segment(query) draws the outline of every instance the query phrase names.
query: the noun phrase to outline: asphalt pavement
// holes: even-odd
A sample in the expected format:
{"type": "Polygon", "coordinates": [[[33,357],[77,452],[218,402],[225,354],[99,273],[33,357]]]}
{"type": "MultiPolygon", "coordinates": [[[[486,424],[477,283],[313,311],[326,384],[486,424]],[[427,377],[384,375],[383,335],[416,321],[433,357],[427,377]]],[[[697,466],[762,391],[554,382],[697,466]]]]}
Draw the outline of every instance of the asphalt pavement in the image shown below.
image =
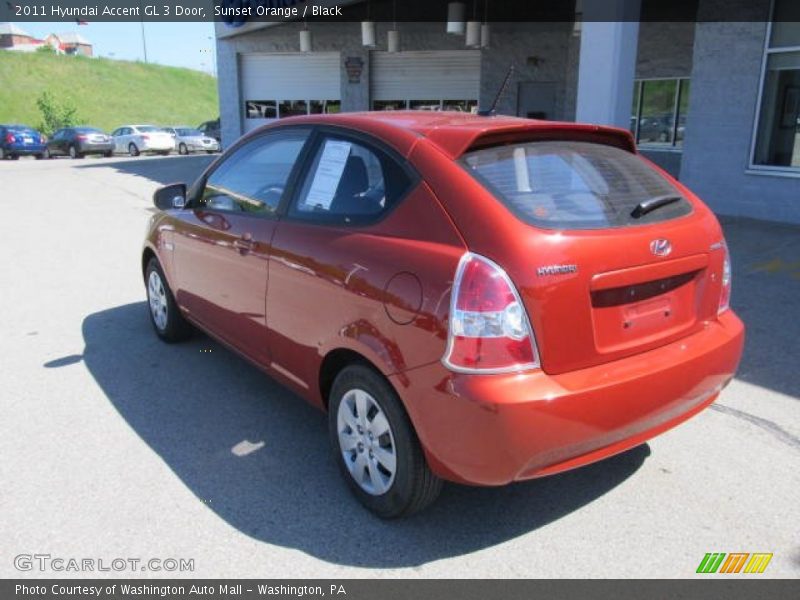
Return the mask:
{"type": "Polygon", "coordinates": [[[325,417],[250,365],[201,334],[181,346],[159,343],[148,324],[139,253],[156,186],[194,178],[213,156],[0,162],[2,277],[0,408],[0,577],[167,576],[216,577],[626,577],[691,578],[707,552],[766,552],[774,555],[764,574],[732,577],[798,577],[800,573],[800,352],[800,228],[731,219],[723,220],[734,261],[733,306],[749,327],[746,351],[739,375],[712,407],[676,429],[620,456],[566,474],[496,489],[447,485],[437,503],[428,511],[407,520],[384,522],[365,512],[346,490],[329,452],[325,417]],[[16,557],[35,554],[94,560],[95,572],[26,570],[16,557]],[[192,559],[195,570],[182,572],[139,566],[99,572],[96,566],[118,559],[192,559]]]}

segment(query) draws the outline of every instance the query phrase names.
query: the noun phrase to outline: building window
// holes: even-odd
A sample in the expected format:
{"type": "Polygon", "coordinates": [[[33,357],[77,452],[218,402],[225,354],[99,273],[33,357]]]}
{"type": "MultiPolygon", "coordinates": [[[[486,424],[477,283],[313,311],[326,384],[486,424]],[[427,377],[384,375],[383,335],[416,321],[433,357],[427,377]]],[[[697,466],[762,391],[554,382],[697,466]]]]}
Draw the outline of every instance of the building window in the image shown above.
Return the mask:
{"type": "Polygon", "coordinates": [[[794,0],[775,0],[773,17],[774,21],[770,25],[763,63],[761,90],[751,163],[751,167],[798,171],[800,167],[800,21],[800,6],[796,5],[794,0]]]}
{"type": "Polygon", "coordinates": [[[658,79],[636,80],[634,86],[634,93],[630,128],[638,144],[645,145],[649,147],[670,149],[681,148],[683,143],[690,90],[690,80],[683,78],[675,79],[658,79]]]}
{"type": "Polygon", "coordinates": [[[427,99],[429,100],[409,99],[411,100],[376,100],[372,102],[372,111],[406,110],[451,111],[477,113],[478,104],[477,100],[427,99]]]}
{"type": "Polygon", "coordinates": [[[310,114],[328,114],[341,112],[341,100],[286,100],[282,101],[272,100],[245,100],[244,105],[245,119],[271,119],[310,114]]]}

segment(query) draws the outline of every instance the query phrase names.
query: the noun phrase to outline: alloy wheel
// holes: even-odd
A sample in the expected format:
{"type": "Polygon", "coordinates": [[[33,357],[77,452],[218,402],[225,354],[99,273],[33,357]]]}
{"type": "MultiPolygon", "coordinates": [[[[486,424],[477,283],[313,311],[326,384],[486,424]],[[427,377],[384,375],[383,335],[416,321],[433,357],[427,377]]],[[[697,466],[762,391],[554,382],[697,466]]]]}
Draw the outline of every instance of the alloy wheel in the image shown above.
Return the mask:
{"type": "Polygon", "coordinates": [[[165,331],[168,323],[168,306],[166,290],[158,271],[152,270],[148,278],[148,299],[152,318],[156,326],[159,331],[165,331]]]}
{"type": "Polygon", "coordinates": [[[387,492],[393,484],[397,467],[396,447],[392,430],[384,412],[373,396],[361,389],[353,389],[344,394],[338,408],[337,417],[337,433],[340,450],[349,473],[364,492],[377,497],[387,492]]]}

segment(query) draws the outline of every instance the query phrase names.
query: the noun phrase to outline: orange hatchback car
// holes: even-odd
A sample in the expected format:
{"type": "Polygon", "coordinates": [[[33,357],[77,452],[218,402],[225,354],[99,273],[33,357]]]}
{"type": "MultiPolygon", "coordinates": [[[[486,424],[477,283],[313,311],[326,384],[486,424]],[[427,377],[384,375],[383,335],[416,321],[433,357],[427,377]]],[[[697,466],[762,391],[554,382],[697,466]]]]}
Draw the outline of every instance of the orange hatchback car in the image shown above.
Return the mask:
{"type": "Polygon", "coordinates": [[[497,485],[553,474],[620,453],[682,422],[711,404],[735,373],[742,350],[745,328],[730,308],[731,262],[718,220],[691,191],[639,155],[628,131],[589,125],[443,113],[395,112],[298,117],[283,120],[246,135],[211,165],[193,185],[175,184],[156,191],[154,202],[161,211],[152,218],[141,260],[155,333],[168,342],[184,339],[196,325],[329,414],[331,443],[346,481],[363,504],[384,518],[407,515],[433,502],[444,480],[480,485],[497,485]]]}

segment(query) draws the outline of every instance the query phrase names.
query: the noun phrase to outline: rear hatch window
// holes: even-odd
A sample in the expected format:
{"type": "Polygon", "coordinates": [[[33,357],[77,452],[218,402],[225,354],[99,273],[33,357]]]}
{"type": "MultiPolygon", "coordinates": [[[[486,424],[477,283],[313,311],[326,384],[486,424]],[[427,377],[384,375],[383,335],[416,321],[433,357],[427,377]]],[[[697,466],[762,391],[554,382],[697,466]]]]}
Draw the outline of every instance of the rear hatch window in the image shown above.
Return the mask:
{"type": "Polygon", "coordinates": [[[575,141],[534,141],[480,149],[466,153],[460,160],[467,170],[523,221],[546,229],[604,229],[649,224],[677,218],[692,213],[691,204],[664,178],[636,155],[616,147],[595,143],[575,141]]]}

